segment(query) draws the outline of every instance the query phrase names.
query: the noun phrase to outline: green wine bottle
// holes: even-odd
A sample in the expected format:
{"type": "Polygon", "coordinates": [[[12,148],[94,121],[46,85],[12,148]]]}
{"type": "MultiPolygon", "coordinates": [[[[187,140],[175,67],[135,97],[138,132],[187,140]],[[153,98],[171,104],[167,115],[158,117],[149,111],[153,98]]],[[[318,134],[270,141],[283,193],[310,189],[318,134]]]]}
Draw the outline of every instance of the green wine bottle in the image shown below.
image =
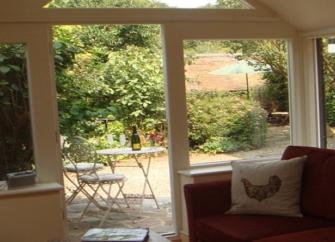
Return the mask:
{"type": "Polygon", "coordinates": [[[133,126],[132,128],[131,143],[132,150],[136,151],[137,150],[141,150],[141,145],[140,138],[137,132],[136,126],[133,126]]]}

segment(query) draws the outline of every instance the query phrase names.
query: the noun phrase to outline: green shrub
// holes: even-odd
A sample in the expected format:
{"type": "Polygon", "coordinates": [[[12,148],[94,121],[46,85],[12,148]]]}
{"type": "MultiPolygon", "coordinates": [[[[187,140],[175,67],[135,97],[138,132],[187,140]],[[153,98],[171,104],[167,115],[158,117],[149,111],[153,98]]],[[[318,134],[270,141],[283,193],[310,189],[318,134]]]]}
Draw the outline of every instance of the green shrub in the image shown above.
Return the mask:
{"type": "Polygon", "coordinates": [[[0,47],[0,135],[0,180],[5,179],[6,173],[32,169],[34,164],[33,149],[30,114],[29,107],[28,88],[28,84],[24,46],[20,44],[1,44],[0,47]]]}
{"type": "Polygon", "coordinates": [[[246,149],[246,148],[243,143],[240,143],[232,138],[228,137],[210,137],[208,141],[199,147],[201,151],[205,152],[206,153],[217,153],[232,152],[237,151],[242,149],[246,149]]]}
{"type": "Polygon", "coordinates": [[[335,90],[328,90],[325,95],[326,97],[326,117],[327,123],[331,126],[335,126],[335,94],[335,90]]]}
{"type": "Polygon", "coordinates": [[[262,75],[265,77],[273,81],[266,81],[265,85],[260,86],[252,90],[251,95],[253,99],[260,103],[260,106],[268,112],[268,113],[278,111],[287,111],[289,106],[288,99],[288,90],[287,79],[283,78],[283,76],[276,76],[269,72],[269,73],[262,75]]]}
{"type": "Polygon", "coordinates": [[[266,131],[267,131],[266,112],[260,107],[258,103],[248,100],[237,95],[224,92],[197,92],[193,91],[187,95],[188,103],[188,126],[190,146],[193,149],[199,149],[205,152],[214,152],[212,153],[228,152],[258,148],[262,147],[265,143],[266,131]]]}

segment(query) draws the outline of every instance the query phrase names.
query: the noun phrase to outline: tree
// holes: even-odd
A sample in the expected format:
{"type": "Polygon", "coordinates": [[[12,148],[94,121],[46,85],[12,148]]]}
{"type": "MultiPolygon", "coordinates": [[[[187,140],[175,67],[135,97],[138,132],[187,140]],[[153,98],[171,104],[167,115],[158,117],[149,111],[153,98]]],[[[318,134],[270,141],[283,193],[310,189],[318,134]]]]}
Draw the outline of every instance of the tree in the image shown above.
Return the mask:
{"type": "Polygon", "coordinates": [[[239,0],[217,0],[216,6],[221,8],[232,9],[242,9],[246,8],[245,2],[244,4],[243,1],[239,0]]]}
{"type": "Polygon", "coordinates": [[[215,8],[232,9],[244,9],[249,7],[242,1],[244,0],[216,0],[216,2],[214,4],[210,3],[205,5],[203,8],[215,8]]]}
{"type": "Polygon", "coordinates": [[[277,40],[259,40],[255,41],[251,40],[240,40],[236,41],[226,41],[222,43],[239,59],[247,60],[250,64],[255,66],[258,70],[262,71],[265,82],[265,86],[259,89],[257,94],[263,107],[269,112],[274,111],[288,111],[288,93],[287,50],[287,45],[285,41],[277,40]]]}
{"type": "Polygon", "coordinates": [[[98,128],[99,125],[98,120],[108,118],[114,120],[121,121],[125,127],[129,127],[134,124],[141,128],[146,128],[151,127],[156,123],[160,123],[165,122],[164,117],[164,95],[161,56],[156,53],[152,53],[149,49],[131,46],[126,49],[122,49],[118,51],[110,52],[106,63],[99,62],[99,57],[89,53],[77,54],[74,66],[67,70],[64,76],[58,77],[58,103],[60,115],[60,124],[63,135],[71,135],[78,134],[89,137],[103,134],[103,130],[98,128]]]}
{"type": "Polygon", "coordinates": [[[161,123],[165,121],[164,104],[164,92],[161,56],[157,53],[152,53],[150,49],[130,46],[126,49],[110,53],[108,61],[104,67],[103,76],[105,84],[109,86],[112,90],[109,96],[110,105],[114,105],[116,112],[115,116],[118,120],[122,120],[128,127],[133,124],[144,128],[147,126],[153,127],[154,123],[161,123]]]}
{"type": "Polygon", "coordinates": [[[140,0],[130,0],[132,1],[126,0],[53,0],[49,5],[50,8],[108,8],[112,7],[117,8],[147,8],[162,7],[166,6],[166,5],[159,2],[160,1],[140,0]]]}
{"type": "MultiPolygon", "coordinates": [[[[132,123],[137,123],[141,128],[145,128],[149,123],[161,122],[164,103],[161,60],[160,51],[160,28],[156,25],[92,25],[88,26],[63,26],[55,29],[55,40],[59,43],[66,43],[76,51],[69,68],[57,73],[57,85],[61,132],[66,135],[80,134],[87,137],[103,134],[104,130],[99,127],[98,121],[105,118],[122,121],[126,127],[132,123]],[[135,83],[135,79],[139,81],[137,86],[135,83]]],[[[135,0],[130,2],[125,0],[113,1],[109,0],[95,1],[70,1],[54,1],[51,7],[150,7],[158,4],[145,0],[135,0]]]]}
{"type": "Polygon", "coordinates": [[[335,124],[335,55],[331,53],[328,53],[327,47],[328,45],[328,39],[325,38],[322,40],[323,44],[323,68],[325,95],[325,104],[326,118],[327,122],[330,126],[334,126],[335,124]]]}
{"type": "MultiPolygon", "coordinates": [[[[77,26],[72,29],[72,35],[81,42],[82,48],[95,50],[101,54],[111,51],[119,50],[121,48],[125,48],[130,45],[142,47],[152,48],[156,49],[160,47],[160,43],[159,39],[160,29],[158,25],[90,25],[88,26],[77,26]]],[[[163,5],[156,2],[152,2],[148,0],[134,0],[130,1],[126,0],[83,0],[79,1],[75,0],[56,0],[50,4],[50,7],[70,8],[103,8],[107,7],[122,8],[149,8],[157,6],[158,7],[163,5]]]]}
{"type": "Polygon", "coordinates": [[[4,179],[7,172],[21,171],[22,170],[31,169],[33,164],[33,147],[32,140],[30,116],[28,92],[28,84],[26,64],[25,53],[25,49],[24,45],[18,44],[1,44],[0,49],[0,131],[0,180],[4,179]]]}
{"type": "MultiPolygon", "coordinates": [[[[33,148],[31,126],[29,101],[28,82],[25,46],[20,44],[1,44],[0,49],[0,136],[0,179],[4,178],[7,172],[11,172],[32,169],[34,164],[33,155],[33,148]]],[[[74,51],[70,45],[64,42],[56,42],[54,43],[55,51],[55,63],[57,72],[61,73],[63,69],[71,65],[74,55],[74,51]]]]}

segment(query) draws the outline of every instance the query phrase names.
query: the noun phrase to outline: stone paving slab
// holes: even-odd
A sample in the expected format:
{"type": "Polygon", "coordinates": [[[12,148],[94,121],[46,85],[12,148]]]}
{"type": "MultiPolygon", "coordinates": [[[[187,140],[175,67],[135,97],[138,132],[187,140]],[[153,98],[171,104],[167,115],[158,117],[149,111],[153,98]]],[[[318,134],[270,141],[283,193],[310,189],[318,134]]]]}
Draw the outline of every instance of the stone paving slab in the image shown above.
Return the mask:
{"type": "MultiPolygon", "coordinates": [[[[156,208],[153,200],[144,200],[143,209],[141,208],[139,199],[130,201],[130,208],[127,208],[125,204],[120,202],[122,209],[113,209],[103,225],[102,228],[114,227],[139,228],[149,228],[158,233],[165,233],[173,231],[173,227],[170,197],[160,198],[158,200],[160,207],[159,209],[156,208]]],[[[98,227],[101,219],[104,215],[104,211],[97,208],[93,205],[90,205],[89,210],[80,223],[78,221],[84,208],[87,203],[87,199],[82,197],[80,198],[76,198],[71,204],[67,206],[67,213],[69,229],[69,242],[80,242],[80,239],[87,230],[91,228],[98,227]]]]}

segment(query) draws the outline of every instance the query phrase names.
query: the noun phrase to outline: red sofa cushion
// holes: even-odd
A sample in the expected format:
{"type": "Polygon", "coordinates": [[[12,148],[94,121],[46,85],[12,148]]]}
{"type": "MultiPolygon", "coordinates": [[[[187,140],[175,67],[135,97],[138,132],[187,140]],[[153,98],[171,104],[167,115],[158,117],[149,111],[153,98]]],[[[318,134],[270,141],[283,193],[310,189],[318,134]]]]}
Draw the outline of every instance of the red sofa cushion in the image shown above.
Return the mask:
{"type": "Polygon", "coordinates": [[[324,228],[312,230],[310,230],[294,233],[286,234],[258,240],[254,241],[255,242],[334,242],[335,238],[335,227],[330,227],[332,228],[324,228]]]}
{"type": "Polygon", "coordinates": [[[308,156],[305,166],[302,184],[302,201],[301,208],[303,213],[307,215],[328,219],[335,220],[335,194],[334,190],[335,182],[335,150],[309,147],[295,146],[289,146],[285,151],[282,158],[285,159],[289,159],[293,157],[304,155],[308,156]]]}
{"type": "Polygon", "coordinates": [[[197,237],[202,242],[247,242],[267,237],[310,229],[335,226],[335,224],[329,221],[311,218],[298,218],[278,216],[245,215],[230,215],[221,215],[202,218],[197,219],[196,224],[196,229],[197,237]]]}

